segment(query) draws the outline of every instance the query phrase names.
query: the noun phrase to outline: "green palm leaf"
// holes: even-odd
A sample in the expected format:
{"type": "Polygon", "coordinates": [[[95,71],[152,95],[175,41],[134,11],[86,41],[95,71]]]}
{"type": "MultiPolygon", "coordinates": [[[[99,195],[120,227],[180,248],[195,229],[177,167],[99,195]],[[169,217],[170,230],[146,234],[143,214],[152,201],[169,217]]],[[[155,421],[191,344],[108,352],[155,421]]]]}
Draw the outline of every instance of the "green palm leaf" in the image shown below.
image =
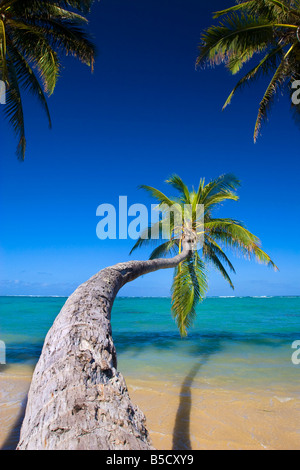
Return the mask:
{"type": "Polygon", "coordinates": [[[242,14],[233,14],[220,21],[219,25],[213,26],[205,31],[202,36],[202,42],[199,48],[200,53],[197,60],[196,64],[200,65],[208,62],[212,65],[217,65],[232,58],[233,56],[245,54],[244,63],[250,60],[255,53],[263,51],[274,38],[273,33],[274,26],[268,22],[263,18],[242,14]]]}
{"type": "Polygon", "coordinates": [[[208,235],[206,235],[205,240],[203,247],[204,256],[205,254],[206,256],[205,250],[207,245],[209,245],[210,250],[211,250],[217,255],[219,259],[226,263],[226,264],[233,273],[235,273],[235,269],[231,262],[225,253],[216,241],[208,235]]]}
{"type": "Polygon", "coordinates": [[[9,120],[10,124],[11,124],[18,139],[18,144],[16,152],[17,156],[19,160],[24,160],[26,147],[25,129],[23,108],[21,95],[16,72],[13,64],[10,60],[8,63],[8,74],[9,86],[6,93],[6,98],[5,113],[9,120]]]}
{"type": "Polygon", "coordinates": [[[166,196],[165,194],[158,190],[150,186],[144,185],[140,185],[139,188],[144,190],[149,193],[151,197],[155,198],[159,204],[165,204],[169,206],[175,205],[174,204],[178,201],[175,201],[166,196]]]}
{"type": "Polygon", "coordinates": [[[276,16],[276,12],[282,13],[286,13],[289,11],[287,5],[277,0],[254,0],[250,1],[242,1],[234,6],[221,11],[215,12],[213,17],[216,18],[235,12],[241,11],[247,13],[265,17],[265,18],[274,19],[276,16]]]}
{"type": "Polygon", "coordinates": [[[183,182],[181,178],[177,175],[172,175],[167,181],[166,179],[166,183],[170,185],[176,189],[177,190],[178,190],[186,205],[191,203],[190,198],[190,194],[188,188],[183,182]]]}
{"type": "Polygon", "coordinates": [[[17,78],[24,90],[29,90],[33,95],[37,97],[41,105],[45,112],[48,119],[49,126],[51,129],[52,125],[51,118],[46,98],[44,94],[43,90],[32,69],[26,60],[16,49],[10,50],[10,55],[13,60],[17,78]]]}
{"type": "Polygon", "coordinates": [[[170,240],[164,243],[163,243],[156,248],[154,249],[149,258],[150,260],[168,256],[169,255],[175,256],[178,252],[178,242],[175,240],[170,240]]]}
{"type": "MultiPolygon", "coordinates": [[[[233,75],[238,73],[248,61],[253,60],[257,55],[258,61],[238,82],[226,101],[223,109],[230,103],[235,92],[251,82],[265,75],[270,75],[271,80],[260,103],[254,133],[254,141],[256,142],[263,123],[273,102],[275,94],[288,91],[293,80],[300,78],[299,67],[300,46],[298,38],[300,19],[300,1],[290,2],[286,0],[255,0],[251,1],[239,1],[237,5],[215,13],[214,18],[220,19],[218,23],[203,31],[197,65],[211,65],[224,64],[233,75]]],[[[298,111],[297,107],[292,106],[293,110],[298,111]]]]}
{"type": "Polygon", "coordinates": [[[200,301],[202,301],[208,288],[207,280],[205,272],[205,267],[197,252],[195,252],[191,257],[181,264],[175,270],[172,288],[172,313],[182,338],[187,335],[187,329],[191,327],[195,319],[196,313],[196,307],[200,301]]]}
{"type": "Polygon", "coordinates": [[[7,82],[7,104],[3,106],[3,110],[19,139],[17,154],[20,159],[24,160],[26,143],[21,91],[29,91],[37,97],[47,115],[48,121],[51,127],[51,120],[45,94],[51,95],[54,91],[61,69],[61,56],[66,55],[72,55],[93,69],[95,49],[85,29],[88,20],[83,15],[89,12],[93,1],[84,0],[80,1],[40,0],[1,0],[0,5],[0,77],[7,82]]]}
{"type": "Polygon", "coordinates": [[[165,233],[169,229],[168,237],[171,239],[174,231],[174,220],[170,217],[170,223],[166,224],[165,219],[157,221],[157,222],[152,224],[142,231],[141,236],[140,236],[131,250],[130,253],[131,254],[136,250],[145,246],[146,245],[150,245],[157,244],[161,242],[163,230],[165,233]]]}
{"type": "Polygon", "coordinates": [[[236,193],[236,191],[240,184],[240,182],[234,175],[230,174],[226,174],[219,177],[207,184],[203,189],[197,203],[205,205],[205,214],[209,210],[227,200],[231,200],[236,201],[239,199],[236,193]]]}
{"type": "Polygon", "coordinates": [[[267,117],[267,112],[271,105],[275,94],[281,87],[283,85],[287,78],[290,65],[287,59],[290,54],[294,48],[299,45],[294,44],[285,56],[279,65],[267,88],[259,107],[259,110],[255,126],[254,135],[254,141],[256,141],[263,122],[267,117]]]}
{"type": "Polygon", "coordinates": [[[223,106],[223,110],[230,104],[233,97],[237,90],[241,88],[246,84],[255,79],[257,79],[262,75],[268,75],[270,71],[274,70],[278,63],[278,59],[281,60],[283,56],[283,47],[279,46],[271,50],[260,62],[239,81],[231,93],[223,106]]]}
{"type": "Polygon", "coordinates": [[[224,278],[229,284],[232,289],[234,289],[234,286],[232,281],[230,277],[222,263],[219,256],[221,254],[222,257],[226,259],[230,266],[231,266],[231,264],[222,250],[217,250],[214,245],[214,244],[207,242],[206,242],[203,248],[204,259],[208,262],[212,264],[221,274],[224,278]]]}
{"type": "Polygon", "coordinates": [[[36,67],[43,82],[45,91],[51,95],[55,88],[59,73],[59,61],[56,52],[53,50],[45,36],[44,32],[41,28],[12,20],[8,20],[8,26],[14,28],[13,40],[11,40],[11,44],[16,46],[18,51],[28,59],[36,67]]]}
{"type": "Polygon", "coordinates": [[[276,270],[278,269],[271,259],[260,247],[261,242],[258,237],[253,234],[242,225],[242,223],[228,219],[212,219],[205,224],[205,228],[209,233],[210,237],[221,242],[226,246],[234,250],[238,253],[242,253],[245,257],[249,259],[253,258],[258,261],[272,267],[276,270]]]}

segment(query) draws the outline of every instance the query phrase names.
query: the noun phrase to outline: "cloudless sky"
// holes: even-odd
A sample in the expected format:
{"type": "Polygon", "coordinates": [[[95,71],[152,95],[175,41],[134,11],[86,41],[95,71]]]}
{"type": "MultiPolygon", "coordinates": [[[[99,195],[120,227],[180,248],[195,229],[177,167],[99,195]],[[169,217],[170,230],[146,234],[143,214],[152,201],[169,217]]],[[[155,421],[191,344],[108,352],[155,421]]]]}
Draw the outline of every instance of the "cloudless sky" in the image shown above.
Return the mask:
{"type": "MultiPolygon", "coordinates": [[[[288,98],[280,97],[257,143],[253,144],[253,131],[258,105],[268,81],[264,80],[238,94],[229,108],[222,113],[222,106],[237,80],[221,66],[214,69],[194,70],[201,31],[212,23],[211,12],[231,5],[234,1],[164,0],[103,0],[95,3],[90,16],[90,28],[99,49],[94,73],[71,57],[67,58],[54,94],[49,100],[54,129],[49,131],[44,113],[30,97],[24,100],[28,146],[25,163],[20,163],[15,156],[16,141],[7,123],[1,117],[1,174],[0,179],[1,249],[0,295],[68,295],[81,283],[106,266],[131,259],[129,255],[133,240],[99,240],[96,235],[96,208],[103,203],[118,204],[118,196],[128,196],[128,204],[143,203],[149,207],[153,201],[137,187],[146,184],[168,191],[164,181],[175,172],[190,186],[197,186],[201,176],[208,181],[224,173],[233,173],[241,179],[240,202],[225,204],[217,214],[243,220],[249,229],[261,238],[264,248],[280,268],[278,274],[264,266],[232,257],[237,273],[233,278],[236,288],[233,293],[218,273],[211,272],[209,295],[300,295],[299,208],[299,145],[300,131],[292,119],[288,98]]],[[[148,296],[169,295],[172,272],[163,271],[143,277],[126,286],[119,295],[148,296]]],[[[150,252],[144,249],[135,253],[134,258],[146,259],[150,252]]]]}

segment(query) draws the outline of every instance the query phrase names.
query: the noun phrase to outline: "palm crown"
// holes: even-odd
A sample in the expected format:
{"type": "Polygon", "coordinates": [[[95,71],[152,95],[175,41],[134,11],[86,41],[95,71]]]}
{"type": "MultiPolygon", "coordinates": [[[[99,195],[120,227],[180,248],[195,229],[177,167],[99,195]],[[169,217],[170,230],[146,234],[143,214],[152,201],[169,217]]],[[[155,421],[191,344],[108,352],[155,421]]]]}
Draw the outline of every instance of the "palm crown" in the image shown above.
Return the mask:
{"type": "MultiPolygon", "coordinates": [[[[220,18],[219,23],[208,28],[202,35],[199,55],[197,61],[197,65],[203,65],[207,63],[214,66],[223,62],[232,74],[237,74],[252,58],[257,57],[256,63],[238,82],[226,101],[223,109],[230,103],[235,92],[251,82],[265,75],[271,78],[260,104],[254,132],[254,140],[256,141],[260,132],[263,122],[267,117],[267,113],[278,91],[292,93],[292,83],[300,78],[300,1],[295,0],[252,0],[250,1],[238,1],[236,6],[214,13],[214,18],[220,18]]],[[[299,105],[291,102],[296,118],[300,110],[299,105]]]]}
{"type": "Polygon", "coordinates": [[[84,63],[92,67],[95,53],[95,49],[88,37],[84,28],[87,22],[86,18],[81,15],[88,12],[93,1],[85,0],[78,1],[74,0],[0,0],[0,79],[6,84],[7,90],[4,111],[18,138],[17,157],[23,160],[25,156],[26,143],[23,107],[22,103],[21,88],[36,96],[46,113],[51,128],[51,121],[45,94],[52,95],[60,72],[62,54],[75,56],[84,63]],[[75,8],[78,13],[74,12],[75,8]]]}
{"type": "Polygon", "coordinates": [[[242,222],[228,218],[213,218],[213,210],[227,200],[238,201],[236,190],[240,184],[235,176],[230,174],[221,176],[205,185],[205,179],[201,179],[197,190],[190,191],[178,175],[174,175],[166,182],[178,191],[178,197],[172,198],[151,186],[140,186],[158,201],[157,209],[162,209],[162,217],[154,224],[149,226],[141,235],[132,249],[131,253],[138,248],[151,243],[159,244],[150,254],[150,260],[180,253],[183,238],[192,231],[195,235],[195,240],[202,243],[196,244],[186,260],[179,264],[175,270],[172,288],[172,311],[182,337],[187,334],[187,328],[191,326],[195,317],[197,304],[203,299],[208,288],[206,263],[213,265],[222,275],[232,288],[234,287],[228,271],[235,272],[234,267],[225,252],[225,248],[230,248],[248,258],[253,258],[262,263],[277,268],[268,255],[262,250],[260,241],[257,237],[247,230],[242,222]],[[183,213],[186,206],[190,208],[190,217],[180,227],[176,226],[176,215],[171,217],[167,208],[175,208],[181,207],[183,213]],[[159,236],[165,229],[169,230],[168,240],[161,243],[159,236]],[[202,211],[197,211],[198,206],[202,207],[202,211]]]}

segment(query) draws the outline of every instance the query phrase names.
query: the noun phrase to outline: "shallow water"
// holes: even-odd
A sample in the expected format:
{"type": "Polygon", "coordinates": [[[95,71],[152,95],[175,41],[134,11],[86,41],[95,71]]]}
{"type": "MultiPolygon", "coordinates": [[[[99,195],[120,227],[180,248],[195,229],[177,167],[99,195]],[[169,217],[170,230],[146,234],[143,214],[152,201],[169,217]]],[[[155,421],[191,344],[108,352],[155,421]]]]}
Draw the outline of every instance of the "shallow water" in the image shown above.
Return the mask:
{"type": "Polygon", "coordinates": [[[292,343],[300,337],[300,298],[208,298],[198,309],[198,317],[187,338],[181,339],[170,314],[170,299],[119,299],[114,306],[113,317],[113,331],[119,356],[119,367],[125,375],[136,377],[164,378],[176,383],[180,383],[189,369],[194,366],[195,370],[194,386],[212,386],[260,388],[285,388],[297,393],[299,389],[300,367],[293,364],[291,358],[293,352],[292,343]]]}
{"type": "MultiPolygon", "coordinates": [[[[189,367],[194,366],[200,368],[196,375],[203,383],[230,386],[287,387],[296,391],[299,386],[300,367],[293,364],[291,359],[293,351],[292,344],[295,340],[300,340],[300,297],[248,298],[208,298],[198,308],[198,317],[187,338],[181,339],[171,315],[169,298],[117,298],[112,313],[113,335],[118,354],[119,368],[124,374],[139,378],[163,378],[180,383],[189,367]]],[[[22,366],[34,366],[40,354],[45,335],[65,302],[66,298],[36,297],[0,297],[0,339],[6,343],[6,355],[7,369],[13,365],[18,366],[21,372],[22,366]]]]}

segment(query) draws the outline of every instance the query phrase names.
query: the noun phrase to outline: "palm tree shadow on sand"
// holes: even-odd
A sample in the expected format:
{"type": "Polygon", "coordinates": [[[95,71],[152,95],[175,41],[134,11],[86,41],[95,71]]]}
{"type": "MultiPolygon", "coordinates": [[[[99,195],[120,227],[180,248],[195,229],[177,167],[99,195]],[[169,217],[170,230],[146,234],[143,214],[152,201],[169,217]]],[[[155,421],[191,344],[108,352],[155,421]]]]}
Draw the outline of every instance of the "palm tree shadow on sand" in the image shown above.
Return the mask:
{"type": "Polygon", "coordinates": [[[0,449],[1,450],[14,450],[16,449],[16,445],[19,441],[20,433],[23,420],[25,415],[25,411],[27,402],[27,396],[26,396],[21,405],[21,407],[19,413],[13,426],[11,431],[5,440],[0,449]]]}
{"type": "Polygon", "coordinates": [[[190,419],[192,407],[192,385],[196,376],[201,368],[208,360],[210,356],[220,351],[220,343],[218,340],[212,344],[209,340],[206,348],[204,345],[204,353],[201,354],[201,358],[190,370],[182,383],[179,396],[180,396],[179,406],[178,407],[173,432],[172,450],[192,450],[192,447],[190,435],[190,419]]]}
{"type": "MultiPolygon", "coordinates": [[[[2,444],[0,448],[0,450],[15,450],[16,446],[19,441],[20,432],[25,413],[27,402],[27,392],[25,397],[22,401],[20,407],[19,412],[10,431],[2,444]]],[[[5,370],[9,368],[7,365],[2,366],[1,364],[0,368],[0,372],[4,372],[5,370]]]]}
{"type": "Polygon", "coordinates": [[[192,405],[191,388],[194,379],[201,367],[203,363],[199,363],[194,365],[183,381],[180,392],[180,401],[177,412],[176,417],[173,433],[173,441],[172,450],[191,450],[192,448],[190,437],[190,417],[192,405]]]}

